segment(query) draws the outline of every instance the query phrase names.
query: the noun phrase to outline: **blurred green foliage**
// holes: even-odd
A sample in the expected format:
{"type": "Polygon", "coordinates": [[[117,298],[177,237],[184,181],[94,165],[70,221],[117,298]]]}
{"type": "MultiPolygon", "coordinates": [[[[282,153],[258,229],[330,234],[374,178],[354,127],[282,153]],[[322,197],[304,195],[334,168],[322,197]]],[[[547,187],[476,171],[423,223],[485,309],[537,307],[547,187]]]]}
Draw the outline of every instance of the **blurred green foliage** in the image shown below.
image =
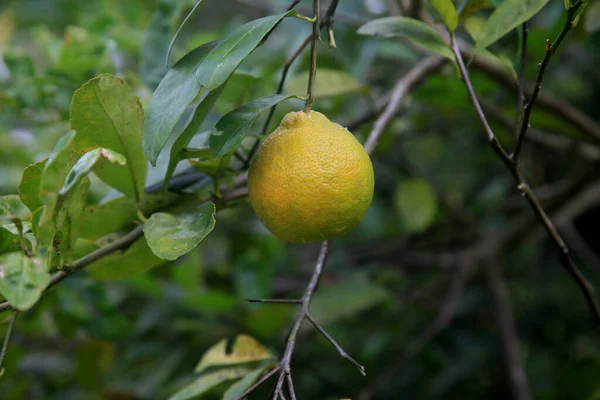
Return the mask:
{"type": "MultiPolygon", "coordinates": [[[[466,247],[482,234],[499,235],[529,212],[524,201],[512,206],[513,183],[494,153],[488,148],[461,81],[450,64],[411,95],[404,113],[389,126],[373,158],[376,174],[376,197],[366,218],[354,233],[335,242],[312,312],[343,347],[367,368],[365,379],[312,329],[302,329],[293,364],[296,387],[302,398],[323,399],[353,398],[391,371],[397,371],[373,393],[373,399],[511,399],[490,293],[474,265],[457,305],[454,321],[416,354],[407,357],[407,347],[425,331],[444,303],[452,273],[437,258],[417,257],[466,247]]],[[[155,257],[143,240],[63,282],[27,313],[19,316],[0,379],[1,399],[163,399],[203,377],[193,371],[203,355],[217,343],[246,333],[268,347],[269,354],[279,354],[295,313],[294,306],[244,303],[247,297],[299,297],[303,291],[317,254],[317,245],[289,245],[278,240],[266,231],[245,201],[219,212],[214,230],[197,249],[170,263],[155,257]]],[[[145,108],[166,71],[165,56],[171,37],[194,2],[187,0],[18,0],[0,3],[0,194],[16,193],[24,168],[49,156],[57,141],[68,132],[73,91],[98,74],[108,73],[124,79],[145,108]]],[[[530,386],[536,399],[600,399],[600,344],[581,295],[560,266],[552,246],[530,235],[505,248],[500,257],[522,347],[522,357],[530,386]]],[[[315,108],[343,125],[370,110],[420,56],[402,41],[357,35],[358,27],[386,10],[386,1],[341,1],[335,24],[336,50],[321,42],[315,108]]],[[[191,145],[206,146],[210,123],[244,103],[276,92],[282,65],[310,31],[309,23],[289,18],[241,64],[203,126],[196,127],[191,145]]],[[[554,59],[543,89],[598,119],[600,31],[591,16],[576,27],[554,59]]],[[[254,18],[282,13],[288,4],[253,1],[205,2],[183,31],[171,56],[171,65],[197,46],[223,37],[254,18]]],[[[82,246],[73,248],[74,259],[113,239],[112,232],[129,229],[137,211],[133,203],[90,174],[89,191],[78,192],[81,202],[93,205],[82,210],[68,210],[84,225],[82,246]]],[[[567,151],[543,147],[526,150],[525,170],[537,187],[580,177],[594,164],[567,151]]],[[[527,80],[533,82],[547,37],[555,37],[564,22],[564,2],[552,0],[530,26],[527,80]]],[[[511,119],[514,112],[514,94],[474,68],[471,79],[480,97],[511,119]]],[[[584,137],[581,131],[540,107],[532,117],[532,126],[576,140],[584,137]]],[[[512,71],[519,65],[514,31],[488,49],[512,71]]],[[[217,399],[231,386],[230,378],[263,372],[270,362],[266,357],[227,377],[212,375],[213,382],[227,381],[202,398],[217,399]]],[[[309,63],[307,51],[292,65],[286,90],[296,94],[306,79],[309,63]]],[[[141,210],[156,210],[186,196],[174,194],[155,194],[144,197],[141,210]]],[[[162,180],[169,159],[164,154],[147,174],[146,185],[162,180]]],[[[279,104],[271,127],[287,112],[301,108],[302,101],[294,99],[279,104]]],[[[2,227],[0,250],[13,246],[18,234],[2,227]]],[[[492,125],[503,143],[512,143],[512,133],[495,121],[492,125]]],[[[490,16],[489,7],[462,10],[480,18],[490,16]]],[[[600,270],[592,264],[584,271],[599,286],[600,270]]],[[[41,180],[43,166],[35,163],[26,173],[41,180]]],[[[354,132],[361,140],[369,134],[369,123],[354,132]]],[[[241,144],[246,153],[254,141],[248,136],[241,144]]],[[[589,15],[598,16],[598,3],[591,4],[589,15]]],[[[309,15],[309,4],[300,3],[300,11],[309,15]]],[[[34,209],[39,199],[22,200],[34,209]]],[[[267,386],[255,398],[268,397],[267,386]]]]}

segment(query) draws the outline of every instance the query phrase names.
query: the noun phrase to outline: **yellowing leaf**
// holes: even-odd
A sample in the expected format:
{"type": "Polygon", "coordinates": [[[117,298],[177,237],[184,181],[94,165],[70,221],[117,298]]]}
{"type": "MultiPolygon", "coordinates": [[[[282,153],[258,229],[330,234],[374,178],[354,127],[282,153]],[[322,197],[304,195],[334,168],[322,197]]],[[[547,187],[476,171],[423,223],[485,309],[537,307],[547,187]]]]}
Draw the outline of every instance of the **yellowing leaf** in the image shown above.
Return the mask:
{"type": "Polygon", "coordinates": [[[201,372],[212,366],[234,365],[254,361],[273,359],[273,355],[261,344],[255,339],[247,335],[238,335],[230,352],[227,352],[227,341],[225,338],[209,349],[204,355],[195,369],[196,372],[201,372]]]}

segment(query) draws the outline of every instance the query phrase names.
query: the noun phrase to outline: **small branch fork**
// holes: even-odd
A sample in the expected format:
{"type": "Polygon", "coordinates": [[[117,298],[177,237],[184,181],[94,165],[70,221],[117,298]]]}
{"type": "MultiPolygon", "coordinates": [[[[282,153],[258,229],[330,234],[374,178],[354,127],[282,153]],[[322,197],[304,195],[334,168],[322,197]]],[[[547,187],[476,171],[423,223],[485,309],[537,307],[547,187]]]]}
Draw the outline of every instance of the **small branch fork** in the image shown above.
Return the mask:
{"type": "Polygon", "coordinates": [[[339,344],[314,320],[310,314],[310,304],[315,293],[329,253],[331,244],[329,240],[322,242],[320,251],[313,274],[301,299],[297,300],[263,299],[246,299],[251,302],[272,303],[300,304],[301,307],[287,339],[287,343],[283,354],[278,365],[271,370],[251,387],[235,399],[240,400],[245,398],[256,389],[278,372],[278,377],[272,399],[277,400],[285,397],[284,390],[284,385],[287,385],[287,390],[292,400],[296,400],[296,396],[292,379],[291,368],[292,357],[294,352],[298,335],[303,322],[307,320],[333,345],[342,357],[347,359],[355,365],[363,375],[366,375],[364,367],[357,362],[343,350],[339,344]]]}
{"type": "MultiPolygon", "coordinates": [[[[312,41],[313,33],[309,34],[297,49],[285,62],[276,94],[282,94],[289,70],[294,61],[299,57],[302,52],[312,41]]],[[[334,17],[339,1],[340,0],[332,0],[329,5],[324,15],[319,22],[319,30],[326,26],[331,30],[333,25],[334,17]]],[[[264,136],[267,132],[273,117],[276,110],[276,106],[273,106],[270,110],[262,130],[260,138],[264,136]]],[[[259,147],[260,139],[257,139],[254,144],[249,153],[244,166],[244,169],[248,167],[252,157],[259,147]]],[[[291,5],[288,9],[294,8],[291,5]]]]}
{"type": "MultiPolygon", "coordinates": [[[[542,87],[542,83],[545,72],[552,56],[560,45],[567,34],[571,30],[573,19],[577,11],[583,4],[582,0],[578,0],[568,11],[565,25],[554,42],[547,39],[546,41],[545,56],[542,62],[540,63],[535,85],[530,98],[524,109],[524,114],[520,129],[518,133],[516,146],[511,158],[517,163],[524,139],[529,125],[531,114],[539,93],[542,87]]],[[[523,66],[525,59],[527,32],[527,28],[524,23],[523,34],[523,49],[521,71],[520,75],[522,80],[523,70],[523,66]]],[[[522,83],[518,85],[520,93],[522,94],[522,83]]]]}
{"type": "MultiPolygon", "coordinates": [[[[584,294],[596,324],[600,326],[600,306],[596,300],[593,287],[581,272],[572,259],[569,249],[564,240],[546,213],[527,182],[515,158],[510,156],[504,149],[493,132],[481,107],[472,85],[454,34],[451,34],[452,49],[455,56],[458,68],[476,112],[484,128],[489,144],[502,160],[517,183],[517,188],[526,199],[535,213],[546,229],[559,252],[559,258],[564,268],[569,272],[584,294]]],[[[525,112],[524,125],[528,125],[529,117],[533,103],[530,101],[525,112]]],[[[571,9],[568,13],[571,17],[571,9]]],[[[565,36],[561,34],[560,39],[565,36]]]]}

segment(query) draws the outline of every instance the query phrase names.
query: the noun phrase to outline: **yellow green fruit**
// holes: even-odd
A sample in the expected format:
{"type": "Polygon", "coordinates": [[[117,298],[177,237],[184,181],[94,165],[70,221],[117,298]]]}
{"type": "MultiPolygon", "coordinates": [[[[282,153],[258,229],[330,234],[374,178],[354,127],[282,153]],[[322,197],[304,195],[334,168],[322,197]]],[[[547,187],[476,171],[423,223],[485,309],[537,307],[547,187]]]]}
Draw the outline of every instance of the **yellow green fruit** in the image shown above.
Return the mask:
{"type": "Polygon", "coordinates": [[[272,133],[253,157],[248,176],[249,197],[253,208],[264,224],[274,235],[283,240],[299,243],[324,240],[345,235],[355,228],[365,215],[372,201],[374,182],[373,168],[369,157],[363,147],[347,129],[328,120],[323,114],[313,111],[306,113],[301,111],[287,114],[277,129],[272,133]]]}

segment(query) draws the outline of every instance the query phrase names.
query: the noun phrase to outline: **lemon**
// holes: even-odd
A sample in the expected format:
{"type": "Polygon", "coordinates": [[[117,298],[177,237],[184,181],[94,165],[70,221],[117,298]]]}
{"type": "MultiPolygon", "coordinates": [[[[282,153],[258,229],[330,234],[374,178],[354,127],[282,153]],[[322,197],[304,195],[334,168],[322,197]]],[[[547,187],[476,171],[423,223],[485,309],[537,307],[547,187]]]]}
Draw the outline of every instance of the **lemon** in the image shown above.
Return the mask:
{"type": "Polygon", "coordinates": [[[323,114],[313,111],[306,113],[302,111],[287,114],[279,126],[266,140],[253,158],[249,169],[248,184],[249,196],[252,207],[264,224],[274,235],[283,240],[299,243],[324,240],[345,235],[356,227],[365,215],[372,201],[374,186],[374,174],[370,159],[363,147],[347,129],[327,119],[323,114]]]}

